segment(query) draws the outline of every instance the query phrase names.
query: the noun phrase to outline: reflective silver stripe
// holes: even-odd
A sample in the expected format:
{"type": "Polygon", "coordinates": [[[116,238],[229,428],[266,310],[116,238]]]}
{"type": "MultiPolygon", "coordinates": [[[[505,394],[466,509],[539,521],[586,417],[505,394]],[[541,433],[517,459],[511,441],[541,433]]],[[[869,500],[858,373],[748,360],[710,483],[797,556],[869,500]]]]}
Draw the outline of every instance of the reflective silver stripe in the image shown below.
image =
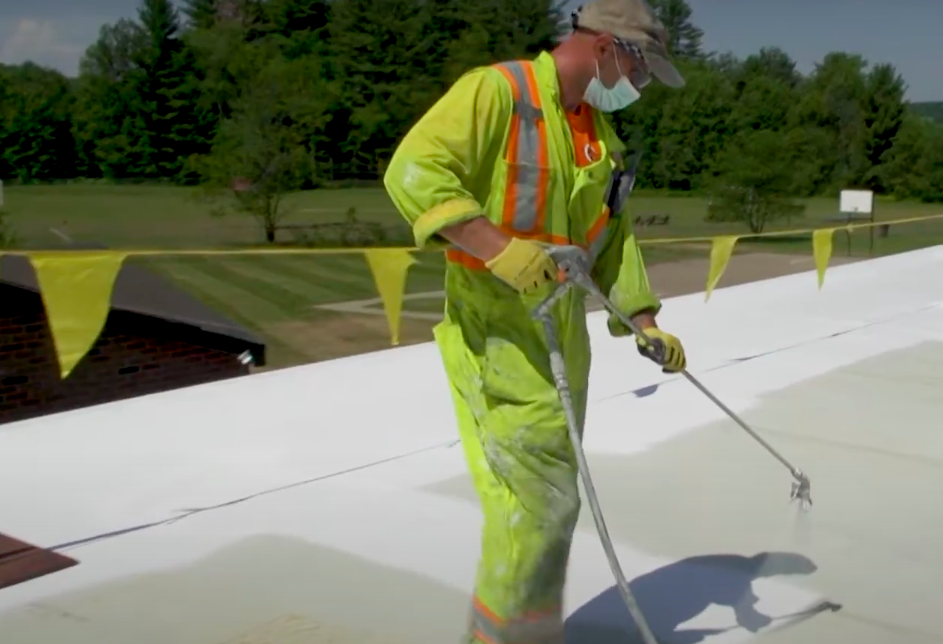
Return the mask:
{"type": "Polygon", "coordinates": [[[508,643],[533,644],[564,644],[564,629],[562,619],[557,617],[548,617],[532,621],[514,622],[505,627],[504,641],[508,643]]]}
{"type": "Polygon", "coordinates": [[[508,160],[516,165],[514,183],[515,194],[513,227],[517,231],[523,233],[533,232],[538,222],[540,203],[546,203],[546,196],[541,200],[541,173],[547,171],[541,168],[540,152],[541,148],[540,133],[537,123],[543,119],[543,113],[539,106],[539,97],[533,96],[527,78],[526,63],[521,61],[512,61],[501,65],[511,73],[517,85],[519,96],[515,102],[515,111],[519,117],[519,125],[516,157],[508,160]]]}
{"type": "Polygon", "coordinates": [[[503,644],[503,630],[500,625],[496,624],[473,608],[470,628],[472,639],[485,642],[487,644],[503,644]]]}
{"type": "Polygon", "coordinates": [[[504,625],[496,624],[489,618],[473,608],[471,615],[471,638],[491,644],[564,644],[564,628],[561,614],[553,614],[538,618],[529,619],[511,620],[504,625]],[[476,633],[481,634],[476,639],[476,633]]]}

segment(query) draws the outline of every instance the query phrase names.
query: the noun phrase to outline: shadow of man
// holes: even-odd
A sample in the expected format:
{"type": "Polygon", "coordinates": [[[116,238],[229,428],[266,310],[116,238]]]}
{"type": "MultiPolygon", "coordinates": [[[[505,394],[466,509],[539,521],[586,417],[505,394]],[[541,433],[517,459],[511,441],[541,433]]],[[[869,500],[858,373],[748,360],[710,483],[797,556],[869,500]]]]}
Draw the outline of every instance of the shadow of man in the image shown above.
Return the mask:
{"type": "MultiPolygon", "coordinates": [[[[765,552],[751,557],[729,554],[695,556],[654,570],[631,581],[629,586],[658,641],[665,644],[696,644],[707,638],[733,629],[677,629],[680,625],[699,615],[713,604],[730,607],[734,611],[738,627],[756,632],[772,623],[773,618],[756,610],[758,599],[751,586],[755,579],[784,575],[808,575],[817,571],[817,566],[805,556],[795,553],[773,553],[765,552]]],[[[625,644],[642,640],[617,588],[613,586],[594,598],[574,612],[566,621],[566,641],[583,644],[625,644]]]]}

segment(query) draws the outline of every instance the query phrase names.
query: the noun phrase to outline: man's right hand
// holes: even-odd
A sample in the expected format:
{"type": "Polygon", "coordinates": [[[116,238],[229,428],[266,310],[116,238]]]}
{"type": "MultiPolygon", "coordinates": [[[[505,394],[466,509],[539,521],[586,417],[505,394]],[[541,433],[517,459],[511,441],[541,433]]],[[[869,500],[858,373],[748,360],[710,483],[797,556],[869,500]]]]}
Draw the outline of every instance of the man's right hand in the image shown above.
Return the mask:
{"type": "Polygon", "coordinates": [[[533,241],[512,237],[506,247],[492,259],[486,262],[487,268],[497,277],[521,293],[529,293],[538,289],[545,284],[556,281],[557,273],[557,265],[543,246],[533,241]]]}

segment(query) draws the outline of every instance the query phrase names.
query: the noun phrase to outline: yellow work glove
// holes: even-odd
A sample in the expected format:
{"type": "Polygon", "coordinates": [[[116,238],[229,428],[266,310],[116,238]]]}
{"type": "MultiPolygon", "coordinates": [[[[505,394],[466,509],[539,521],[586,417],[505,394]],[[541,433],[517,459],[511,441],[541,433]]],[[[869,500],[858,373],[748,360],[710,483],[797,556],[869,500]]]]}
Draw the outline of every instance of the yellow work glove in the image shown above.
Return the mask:
{"type": "Polygon", "coordinates": [[[557,270],[557,265],[545,249],[539,244],[532,241],[513,237],[507,247],[498,255],[486,263],[486,267],[497,277],[521,293],[529,293],[548,283],[556,280],[557,270]]]}
{"type": "Polygon", "coordinates": [[[683,346],[678,338],[655,327],[650,327],[641,330],[651,341],[650,345],[646,344],[641,338],[636,338],[639,351],[642,355],[662,366],[664,372],[670,373],[683,370],[686,366],[686,358],[683,346]]]}

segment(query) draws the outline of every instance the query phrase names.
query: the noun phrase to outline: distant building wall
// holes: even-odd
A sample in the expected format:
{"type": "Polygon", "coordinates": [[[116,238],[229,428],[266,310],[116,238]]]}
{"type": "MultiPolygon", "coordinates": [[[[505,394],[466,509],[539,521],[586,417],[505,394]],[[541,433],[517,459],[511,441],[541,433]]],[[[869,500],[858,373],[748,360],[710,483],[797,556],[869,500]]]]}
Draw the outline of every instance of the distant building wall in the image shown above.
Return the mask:
{"type": "Polygon", "coordinates": [[[26,290],[0,285],[0,423],[7,422],[249,374],[249,366],[241,364],[233,353],[194,344],[174,331],[181,326],[145,316],[118,311],[111,312],[102,335],[89,353],[66,379],[60,379],[57,360],[40,296],[26,290]]]}

